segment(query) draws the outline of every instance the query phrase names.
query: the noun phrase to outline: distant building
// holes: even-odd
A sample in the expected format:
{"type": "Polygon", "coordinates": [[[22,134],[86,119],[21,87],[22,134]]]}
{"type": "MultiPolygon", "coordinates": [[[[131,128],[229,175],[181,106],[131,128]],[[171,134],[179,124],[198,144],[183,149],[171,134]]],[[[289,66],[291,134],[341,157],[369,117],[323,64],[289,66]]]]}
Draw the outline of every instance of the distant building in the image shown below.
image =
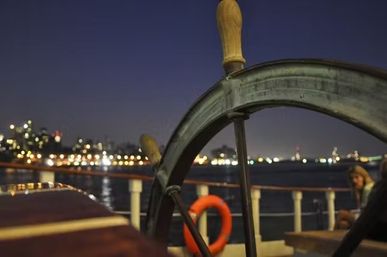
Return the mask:
{"type": "Polygon", "coordinates": [[[300,150],[300,146],[296,146],[296,150],[295,155],[291,157],[291,160],[294,161],[300,161],[302,157],[301,156],[300,150]]]}
{"type": "Polygon", "coordinates": [[[235,159],[237,158],[236,151],[235,149],[227,146],[228,145],[223,145],[222,147],[211,150],[211,156],[212,154],[213,158],[222,159],[235,159]]]}

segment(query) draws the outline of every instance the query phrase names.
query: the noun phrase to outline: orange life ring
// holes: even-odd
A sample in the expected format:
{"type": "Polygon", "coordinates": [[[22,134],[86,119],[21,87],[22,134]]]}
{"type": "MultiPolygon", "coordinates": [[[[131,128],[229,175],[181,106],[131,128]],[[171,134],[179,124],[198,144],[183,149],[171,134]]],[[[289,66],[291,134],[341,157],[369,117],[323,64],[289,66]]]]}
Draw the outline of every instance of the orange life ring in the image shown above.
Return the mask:
{"type": "MultiPolygon", "coordinates": [[[[225,202],[219,197],[215,195],[209,195],[200,198],[193,203],[190,208],[189,211],[195,224],[199,217],[206,209],[211,208],[216,208],[219,213],[221,217],[221,230],[219,235],[217,239],[213,243],[209,245],[209,250],[213,256],[223,250],[228,241],[232,228],[232,221],[231,212],[229,208],[225,202]]],[[[197,256],[200,252],[199,249],[194,240],[187,226],[184,224],[183,232],[186,245],[189,251],[197,256]]]]}

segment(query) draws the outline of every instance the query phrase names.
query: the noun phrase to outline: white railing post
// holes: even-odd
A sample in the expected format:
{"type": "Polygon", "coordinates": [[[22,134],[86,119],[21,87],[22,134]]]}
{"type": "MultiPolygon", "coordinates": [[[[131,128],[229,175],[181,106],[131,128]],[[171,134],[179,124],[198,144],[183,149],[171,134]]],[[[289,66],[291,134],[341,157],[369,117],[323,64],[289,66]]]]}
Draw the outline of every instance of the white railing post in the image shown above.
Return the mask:
{"type": "Polygon", "coordinates": [[[261,193],[260,189],[252,189],[251,192],[252,205],[252,209],[254,225],[255,238],[258,250],[257,252],[257,256],[259,257],[263,255],[262,247],[261,243],[260,224],[260,203],[261,193]]]}
{"type": "MultiPolygon", "coordinates": [[[[208,246],[209,240],[209,239],[207,235],[207,212],[203,212],[198,222],[199,231],[203,239],[206,243],[208,246]]],[[[199,198],[205,196],[207,196],[209,193],[209,189],[207,185],[197,185],[196,189],[197,193],[197,195],[199,198]]]]}
{"type": "Polygon", "coordinates": [[[302,207],[301,209],[302,192],[300,191],[293,191],[292,193],[294,209],[294,232],[301,232],[302,230],[302,207]]]}
{"type": "Polygon", "coordinates": [[[51,182],[54,183],[55,181],[55,172],[41,171],[39,173],[39,182],[43,183],[47,182],[51,182]]]}
{"type": "Polygon", "coordinates": [[[254,228],[256,241],[261,241],[260,228],[260,204],[259,204],[261,196],[261,193],[259,189],[252,189],[252,208],[254,224],[254,228]]]}
{"type": "Polygon", "coordinates": [[[335,192],[333,191],[328,191],[327,193],[326,191],[326,196],[328,211],[328,230],[332,231],[334,230],[335,220],[335,192]]]}
{"type": "Polygon", "coordinates": [[[131,223],[136,229],[140,230],[140,213],[141,209],[140,200],[140,194],[142,191],[142,181],[137,179],[133,179],[129,181],[129,190],[131,194],[130,213],[131,211],[131,223]]]}

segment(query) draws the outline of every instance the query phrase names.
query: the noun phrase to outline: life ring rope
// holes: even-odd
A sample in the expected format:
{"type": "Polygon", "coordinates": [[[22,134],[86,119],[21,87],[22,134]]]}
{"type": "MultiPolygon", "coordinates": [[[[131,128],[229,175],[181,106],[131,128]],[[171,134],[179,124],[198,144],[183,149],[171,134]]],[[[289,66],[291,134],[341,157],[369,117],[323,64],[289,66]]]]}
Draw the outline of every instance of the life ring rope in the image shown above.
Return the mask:
{"type": "MultiPolygon", "coordinates": [[[[227,243],[231,234],[232,228],[232,221],[231,212],[224,200],[219,197],[215,195],[210,195],[199,198],[190,206],[189,212],[195,224],[200,216],[206,209],[211,208],[215,208],[218,212],[221,217],[221,229],[217,239],[209,245],[209,250],[212,255],[215,255],[222,251],[227,243]]],[[[200,253],[199,249],[194,240],[187,226],[184,224],[183,232],[186,245],[188,250],[192,253],[196,255],[200,253]]]]}

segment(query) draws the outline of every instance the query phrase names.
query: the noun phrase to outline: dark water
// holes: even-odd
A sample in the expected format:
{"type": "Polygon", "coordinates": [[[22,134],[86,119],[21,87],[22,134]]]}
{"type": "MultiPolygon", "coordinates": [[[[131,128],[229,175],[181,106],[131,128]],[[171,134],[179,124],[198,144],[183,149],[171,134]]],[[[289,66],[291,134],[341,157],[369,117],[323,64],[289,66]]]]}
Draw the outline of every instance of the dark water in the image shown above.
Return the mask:
{"type": "MultiPolygon", "coordinates": [[[[251,184],[284,186],[315,187],[347,187],[345,172],[351,164],[326,165],[318,164],[284,163],[250,166],[251,184]]],[[[99,201],[112,210],[129,212],[130,202],[129,184],[127,180],[85,176],[56,174],[56,182],[68,184],[81,189],[96,196],[99,201]]],[[[293,202],[291,192],[263,191],[262,190],[260,204],[261,210],[261,233],[263,240],[281,239],[284,231],[293,231],[293,202]]],[[[325,193],[303,192],[302,210],[305,214],[302,221],[304,230],[327,228],[327,219],[325,214],[322,220],[318,210],[326,211],[325,193]]],[[[233,213],[237,213],[237,216],[233,217],[233,230],[230,241],[234,243],[244,242],[242,218],[238,216],[241,212],[239,189],[220,188],[210,187],[210,194],[220,195],[228,204],[233,213]]],[[[193,179],[234,183],[238,183],[238,168],[233,166],[215,166],[203,167],[192,167],[187,177],[193,179]]],[[[29,182],[38,182],[38,174],[34,172],[24,171],[9,173],[0,170],[0,184],[22,183],[29,182]]],[[[177,217],[173,219],[171,230],[169,236],[172,245],[184,245],[182,233],[182,220],[177,217]]],[[[209,210],[208,214],[208,232],[210,239],[215,239],[219,230],[219,219],[215,211],[209,210]]],[[[354,208],[354,202],[349,192],[337,193],[335,203],[336,209],[349,208],[354,208]]],[[[182,190],[182,195],[187,207],[196,199],[196,188],[192,185],[183,185],[182,190]]],[[[146,213],[150,193],[151,183],[144,181],[143,186],[143,191],[141,195],[141,212],[146,213]]],[[[109,172],[121,172],[148,175],[152,175],[152,170],[148,167],[138,167],[129,169],[118,169],[109,172]]],[[[378,179],[378,165],[365,166],[374,178],[378,179]]],[[[142,216],[142,229],[146,217],[142,216]]]]}

